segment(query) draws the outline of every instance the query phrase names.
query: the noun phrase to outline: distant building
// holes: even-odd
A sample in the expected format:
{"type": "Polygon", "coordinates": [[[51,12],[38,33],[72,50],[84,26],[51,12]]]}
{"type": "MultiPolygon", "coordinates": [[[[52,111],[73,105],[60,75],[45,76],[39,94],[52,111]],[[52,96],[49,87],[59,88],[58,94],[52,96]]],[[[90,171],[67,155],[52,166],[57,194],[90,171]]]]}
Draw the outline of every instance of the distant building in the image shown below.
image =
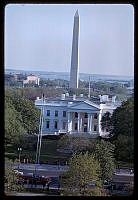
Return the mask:
{"type": "Polygon", "coordinates": [[[106,130],[101,130],[101,126],[100,122],[103,114],[108,111],[112,114],[113,110],[117,108],[116,107],[120,105],[120,101],[119,103],[115,102],[115,98],[110,99],[110,100],[104,97],[102,102],[98,101],[100,102],[98,104],[94,103],[86,98],[85,99],[81,93],[80,97],[76,97],[76,95],[71,96],[70,97],[68,93],[61,95],[61,98],[55,98],[39,99],[39,96],[35,101],[35,105],[41,110],[43,106],[44,111],[44,115],[43,128],[42,133],[47,135],[52,134],[64,134],[72,136],[81,136],[94,137],[101,136],[105,137],[109,135],[108,131],[106,130]]]}
{"type": "Polygon", "coordinates": [[[39,85],[39,78],[36,76],[32,74],[28,75],[27,74],[25,78],[27,79],[23,80],[23,84],[26,84],[34,82],[35,84],[39,85]]]}
{"type": "Polygon", "coordinates": [[[39,81],[40,79],[36,76],[32,74],[27,75],[29,74],[5,74],[5,80],[9,80],[10,78],[14,78],[15,81],[19,81],[23,83],[24,84],[32,83],[33,82],[38,85],[39,85],[39,81]]]}

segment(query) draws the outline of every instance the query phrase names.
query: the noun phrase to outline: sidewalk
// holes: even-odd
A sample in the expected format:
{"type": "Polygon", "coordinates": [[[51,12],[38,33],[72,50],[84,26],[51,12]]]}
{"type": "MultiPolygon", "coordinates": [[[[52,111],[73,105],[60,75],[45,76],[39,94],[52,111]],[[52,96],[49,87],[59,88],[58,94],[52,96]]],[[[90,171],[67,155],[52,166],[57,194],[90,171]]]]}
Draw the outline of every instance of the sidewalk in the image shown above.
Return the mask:
{"type": "MultiPolygon", "coordinates": [[[[34,170],[36,166],[37,171],[38,170],[42,170],[40,171],[44,170],[45,171],[47,170],[50,171],[48,170],[53,171],[67,171],[68,167],[66,166],[59,165],[55,165],[41,164],[37,164],[37,165],[29,163],[27,164],[22,163],[19,165],[19,169],[27,169],[34,170]]],[[[18,169],[18,165],[14,165],[14,169],[18,169]]]]}
{"type": "Polygon", "coordinates": [[[130,169],[116,169],[115,175],[121,175],[130,176],[134,176],[134,171],[131,172],[130,169]]]}
{"type": "Polygon", "coordinates": [[[51,194],[52,195],[40,193],[33,193],[27,192],[29,193],[21,192],[23,193],[19,192],[10,192],[12,193],[8,193],[7,196],[61,196],[59,195],[53,195],[51,194]]]}

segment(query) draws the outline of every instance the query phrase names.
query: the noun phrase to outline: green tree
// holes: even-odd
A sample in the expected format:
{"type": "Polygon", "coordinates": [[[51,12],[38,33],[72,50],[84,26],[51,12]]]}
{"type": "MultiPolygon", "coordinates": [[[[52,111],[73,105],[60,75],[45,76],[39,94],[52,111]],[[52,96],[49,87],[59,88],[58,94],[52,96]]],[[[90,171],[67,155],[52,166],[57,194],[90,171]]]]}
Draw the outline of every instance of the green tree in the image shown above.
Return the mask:
{"type": "Polygon", "coordinates": [[[110,134],[110,136],[109,141],[115,145],[115,155],[116,161],[123,161],[128,163],[132,163],[134,159],[134,98],[132,97],[125,101],[123,102],[121,106],[116,108],[111,116],[107,113],[103,116],[102,121],[102,128],[109,128],[110,134]]]}
{"type": "Polygon", "coordinates": [[[114,143],[116,148],[115,149],[115,156],[117,161],[121,161],[129,163],[133,163],[134,159],[134,138],[132,137],[126,136],[121,134],[119,135],[118,135],[117,139],[116,139],[112,142],[114,143]]]}
{"type": "Polygon", "coordinates": [[[85,154],[81,154],[77,155],[78,154],[73,154],[72,158],[69,161],[69,170],[61,175],[61,183],[62,187],[67,189],[69,195],[96,196],[101,196],[102,194],[101,190],[102,186],[102,183],[100,178],[101,174],[101,171],[99,163],[94,159],[93,155],[90,154],[89,155],[87,151],[85,154]],[[90,184],[94,184],[97,186],[93,187],[90,187],[90,184]],[[71,192],[74,191],[73,193],[71,192]]]}
{"type": "MultiPolygon", "coordinates": [[[[10,95],[6,95],[5,99],[11,102],[12,105],[16,111],[15,115],[16,114],[19,113],[20,117],[20,119],[18,115],[15,121],[16,124],[18,119],[19,121],[19,118],[21,122],[23,127],[27,133],[36,133],[38,132],[39,122],[40,110],[37,108],[36,107],[33,102],[19,97],[17,98],[10,95]]],[[[5,117],[7,118],[8,116],[6,115],[5,117]]]]}
{"type": "MultiPolygon", "coordinates": [[[[10,160],[7,158],[5,158],[5,172],[4,176],[5,186],[5,192],[22,191],[24,190],[24,188],[23,184],[19,184],[19,179],[16,174],[13,168],[13,164],[12,160],[10,160]]],[[[16,163],[17,165],[17,161],[16,160],[14,164],[16,163]]]]}
{"type": "Polygon", "coordinates": [[[106,129],[109,131],[111,128],[111,113],[110,112],[106,112],[102,117],[101,122],[101,126],[103,130],[106,129]]]}
{"type": "Polygon", "coordinates": [[[134,136],[134,98],[129,98],[128,100],[123,102],[121,106],[115,109],[111,118],[113,128],[111,134],[111,135],[113,138],[114,139],[118,137],[118,135],[122,134],[123,135],[130,136],[134,136]]]}
{"type": "Polygon", "coordinates": [[[132,163],[134,159],[134,99],[133,97],[122,103],[122,105],[116,109],[113,113],[112,118],[111,116],[112,126],[113,128],[110,135],[111,135],[110,141],[114,144],[115,144],[115,156],[117,161],[123,161],[128,163],[132,163]]]}
{"type": "Polygon", "coordinates": [[[101,176],[103,177],[101,177],[103,181],[105,180],[110,182],[112,179],[112,175],[115,171],[115,159],[114,157],[115,145],[114,145],[108,141],[104,141],[103,139],[99,140],[97,142],[94,146],[94,147],[92,151],[94,155],[95,159],[97,159],[100,164],[101,170],[101,176]]]}
{"type": "Polygon", "coordinates": [[[10,100],[6,98],[5,101],[5,111],[4,109],[5,115],[5,142],[10,142],[8,141],[16,142],[16,141],[18,137],[22,137],[26,132],[23,126],[22,127],[23,122],[21,114],[15,110],[14,106],[13,106],[11,101],[10,100]]]}

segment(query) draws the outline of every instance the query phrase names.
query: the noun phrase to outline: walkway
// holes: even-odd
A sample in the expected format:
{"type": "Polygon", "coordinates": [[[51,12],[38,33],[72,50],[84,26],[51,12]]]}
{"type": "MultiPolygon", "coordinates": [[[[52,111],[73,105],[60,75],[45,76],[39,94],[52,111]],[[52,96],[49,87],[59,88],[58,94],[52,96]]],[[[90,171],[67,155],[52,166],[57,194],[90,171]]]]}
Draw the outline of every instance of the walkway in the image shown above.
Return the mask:
{"type": "MultiPolygon", "coordinates": [[[[55,165],[41,164],[37,164],[36,167],[37,165],[37,170],[46,171],[67,171],[68,167],[69,166],[55,165]]],[[[19,169],[25,169],[34,170],[35,168],[35,164],[29,164],[31,163],[26,164],[22,163],[19,165],[19,169]]],[[[14,165],[14,169],[18,169],[18,165],[14,165]]]]}

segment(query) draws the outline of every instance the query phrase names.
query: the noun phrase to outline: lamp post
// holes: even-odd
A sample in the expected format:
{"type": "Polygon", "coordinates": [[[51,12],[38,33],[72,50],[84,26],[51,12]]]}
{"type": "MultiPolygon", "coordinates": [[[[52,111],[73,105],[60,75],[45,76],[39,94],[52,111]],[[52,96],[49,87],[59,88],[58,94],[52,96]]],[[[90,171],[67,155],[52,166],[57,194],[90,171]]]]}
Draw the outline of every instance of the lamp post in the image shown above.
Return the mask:
{"type": "MultiPolygon", "coordinates": [[[[23,148],[18,148],[19,156],[19,165],[20,163],[20,156],[22,149],[23,148]]],[[[18,164],[18,168],[19,170],[19,166],[18,164]]]]}

